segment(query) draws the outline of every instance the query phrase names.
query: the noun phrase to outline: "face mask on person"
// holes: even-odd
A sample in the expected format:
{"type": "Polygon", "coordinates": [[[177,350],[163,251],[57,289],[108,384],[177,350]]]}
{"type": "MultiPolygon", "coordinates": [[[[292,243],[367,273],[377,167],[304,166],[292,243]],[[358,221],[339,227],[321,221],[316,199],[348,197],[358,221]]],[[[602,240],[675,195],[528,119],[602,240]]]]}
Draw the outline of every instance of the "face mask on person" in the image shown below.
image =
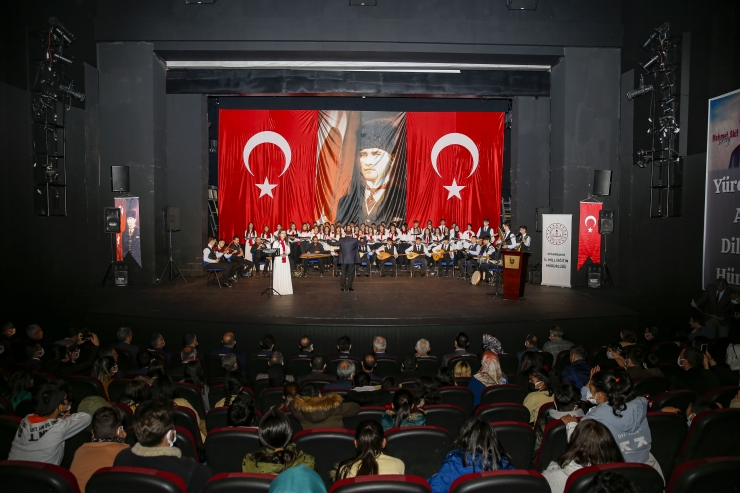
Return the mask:
{"type": "Polygon", "coordinates": [[[736,299],[732,299],[734,300],[731,300],[731,303],[736,305],[739,304],[740,304],[740,300],[736,299]]]}
{"type": "Polygon", "coordinates": [[[645,336],[645,339],[650,340],[652,340],[652,335],[649,333],[647,333],[643,336],[645,336]]]}
{"type": "Polygon", "coordinates": [[[4,353],[5,347],[3,344],[0,344],[0,355],[2,355],[4,353]]]}
{"type": "Polygon", "coordinates": [[[592,394],[590,390],[591,389],[589,389],[586,395],[586,400],[590,403],[596,405],[598,404],[595,398],[592,394]]]}
{"type": "MultiPolygon", "coordinates": [[[[8,330],[8,336],[11,337],[15,335],[16,331],[16,329],[15,328],[8,330]]],[[[735,303],[737,303],[737,301],[732,301],[735,303]]]]}
{"type": "Polygon", "coordinates": [[[696,415],[694,412],[687,417],[687,424],[690,429],[690,427],[691,425],[693,420],[696,415]]]}
{"type": "Polygon", "coordinates": [[[39,352],[39,358],[43,357],[45,353],[44,349],[42,348],[39,352]]]}
{"type": "Polygon", "coordinates": [[[167,437],[167,441],[170,447],[173,447],[175,443],[176,439],[176,434],[174,430],[172,430],[168,433],[167,437]]]}
{"type": "Polygon", "coordinates": [[[682,368],[683,368],[684,364],[686,361],[685,359],[679,356],[677,362],[678,366],[682,368]]]}
{"type": "Polygon", "coordinates": [[[117,373],[118,369],[117,365],[111,368],[111,370],[110,375],[113,376],[117,373]]]}
{"type": "Polygon", "coordinates": [[[543,381],[539,381],[534,383],[534,388],[539,391],[540,389],[541,391],[544,387],[544,383],[543,381]]]}
{"type": "Polygon", "coordinates": [[[607,357],[608,359],[612,359],[613,361],[614,357],[614,356],[612,352],[610,351],[607,352],[607,357]]]}

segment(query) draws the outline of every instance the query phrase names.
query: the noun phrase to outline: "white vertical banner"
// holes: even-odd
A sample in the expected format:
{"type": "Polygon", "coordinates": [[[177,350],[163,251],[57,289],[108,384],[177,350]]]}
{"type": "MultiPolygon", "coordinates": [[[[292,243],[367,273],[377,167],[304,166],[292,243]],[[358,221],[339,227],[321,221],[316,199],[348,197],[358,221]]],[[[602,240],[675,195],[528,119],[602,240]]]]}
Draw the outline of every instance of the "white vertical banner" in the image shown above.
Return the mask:
{"type": "Polygon", "coordinates": [[[571,261],[572,253],[571,246],[573,233],[572,228],[572,214],[543,214],[542,280],[542,285],[565,287],[571,287],[571,261]]]}

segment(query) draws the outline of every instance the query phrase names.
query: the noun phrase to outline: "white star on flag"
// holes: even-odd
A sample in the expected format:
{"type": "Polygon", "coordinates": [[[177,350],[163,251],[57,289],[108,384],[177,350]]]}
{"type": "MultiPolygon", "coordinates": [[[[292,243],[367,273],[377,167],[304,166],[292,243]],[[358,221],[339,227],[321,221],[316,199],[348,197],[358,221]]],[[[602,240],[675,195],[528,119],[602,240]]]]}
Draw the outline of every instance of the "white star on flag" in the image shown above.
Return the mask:
{"type": "Polygon", "coordinates": [[[274,198],[273,194],[272,193],[273,189],[278,185],[276,184],[274,185],[269,183],[267,176],[263,184],[256,184],[256,185],[260,190],[260,194],[258,198],[260,198],[265,195],[269,195],[270,197],[274,198]]]}
{"type": "Polygon", "coordinates": [[[464,186],[460,186],[456,183],[456,179],[453,178],[453,183],[449,186],[442,186],[448,190],[448,194],[447,201],[453,197],[457,196],[456,197],[461,200],[460,191],[466,187],[464,186]]]}
{"type": "Polygon", "coordinates": [[[589,227],[588,230],[589,233],[592,233],[593,232],[593,228],[589,227]]]}

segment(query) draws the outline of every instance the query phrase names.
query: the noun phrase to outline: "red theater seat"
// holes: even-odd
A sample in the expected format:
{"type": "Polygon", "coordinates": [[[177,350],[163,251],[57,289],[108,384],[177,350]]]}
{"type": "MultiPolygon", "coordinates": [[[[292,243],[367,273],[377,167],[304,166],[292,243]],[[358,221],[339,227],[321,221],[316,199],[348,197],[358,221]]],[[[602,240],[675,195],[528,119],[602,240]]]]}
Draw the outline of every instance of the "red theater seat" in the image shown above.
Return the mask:
{"type": "Polygon", "coordinates": [[[458,406],[447,404],[438,404],[434,405],[427,405],[422,408],[426,414],[426,425],[440,427],[448,430],[454,440],[458,436],[460,431],[466,420],[466,416],[464,410],[458,406]]]}
{"type": "Polygon", "coordinates": [[[584,493],[590,490],[589,486],[591,482],[596,474],[607,471],[619,474],[625,477],[633,483],[641,493],[663,493],[664,487],[663,479],[655,469],[645,464],[633,463],[614,463],[585,467],[571,474],[567,480],[564,493],[584,493]]]}
{"type": "Polygon", "coordinates": [[[475,411],[475,416],[479,417],[489,422],[502,421],[517,421],[525,423],[529,423],[530,417],[530,412],[526,407],[519,403],[495,403],[493,404],[487,404],[479,405],[475,411]]]}
{"type": "Polygon", "coordinates": [[[362,407],[359,413],[353,417],[345,418],[343,419],[345,428],[354,432],[360,423],[366,420],[374,420],[380,424],[383,416],[386,411],[385,407],[377,406],[369,406],[365,407],[362,407]]]}
{"type": "Polygon", "coordinates": [[[258,451],[262,447],[257,430],[253,430],[241,428],[218,428],[213,430],[209,433],[205,442],[205,453],[208,463],[214,474],[230,472],[242,472],[242,461],[247,454],[258,451]]]}
{"type": "Polygon", "coordinates": [[[260,474],[250,473],[235,472],[216,474],[208,481],[201,493],[268,493],[270,485],[276,476],[269,474],[260,474]]]}
{"type": "Polygon", "coordinates": [[[431,493],[431,488],[425,479],[416,476],[406,475],[378,475],[376,476],[362,476],[340,480],[334,483],[329,490],[329,493],[431,493]]]}
{"type": "Polygon", "coordinates": [[[316,458],[314,470],[321,476],[327,486],[331,484],[330,472],[343,460],[354,457],[356,453],[354,442],[355,432],[344,429],[325,428],[301,431],[293,437],[293,441],[301,451],[316,458]]]}
{"type": "Polygon", "coordinates": [[[497,438],[505,450],[511,458],[513,466],[517,469],[529,469],[534,450],[534,446],[536,437],[533,429],[529,424],[525,423],[509,421],[503,422],[495,422],[491,423],[496,433],[497,438]]]}
{"type": "Polygon", "coordinates": [[[740,457],[717,457],[687,461],[681,464],[674,470],[666,489],[666,493],[716,493],[725,491],[740,484],[740,457]]]}
{"type": "Polygon", "coordinates": [[[535,465],[536,470],[543,473],[552,461],[556,461],[565,452],[568,443],[567,438],[566,425],[560,420],[555,420],[546,425],[535,465]]]}
{"type": "Polygon", "coordinates": [[[509,493],[550,493],[550,487],[547,481],[540,473],[533,471],[505,470],[507,471],[490,471],[473,473],[464,475],[455,480],[450,487],[449,493],[486,493],[499,491],[509,493]]]}
{"type": "Polygon", "coordinates": [[[173,473],[146,468],[126,467],[118,466],[101,468],[93,474],[87,484],[85,493],[109,493],[116,492],[155,493],[187,493],[187,487],[183,479],[173,473]]]}
{"type": "Polygon", "coordinates": [[[384,433],[387,441],[385,452],[389,455],[403,461],[405,465],[405,472],[412,475],[428,478],[439,470],[447,454],[452,448],[453,438],[449,431],[443,428],[431,426],[415,426],[411,427],[393,428],[384,433]]]}
{"type": "Polygon", "coordinates": [[[449,404],[456,405],[462,408],[467,416],[469,417],[473,415],[474,397],[472,390],[466,387],[450,386],[448,387],[441,387],[440,390],[444,403],[449,404]]]}
{"type": "Polygon", "coordinates": [[[647,419],[652,438],[651,449],[651,453],[659,463],[662,471],[665,478],[669,478],[674,466],[680,450],[687,434],[686,418],[682,415],[670,413],[655,412],[657,413],[647,413],[647,419]]]}
{"type": "Polygon", "coordinates": [[[504,385],[497,385],[485,388],[481,395],[480,405],[495,403],[515,403],[522,404],[527,394],[527,390],[519,385],[509,384],[504,385]]]}
{"type": "Polygon", "coordinates": [[[679,462],[690,460],[716,457],[731,456],[736,457],[740,455],[740,409],[729,408],[702,412],[694,418],[679,455],[679,462]]]}
{"type": "Polygon", "coordinates": [[[25,492],[34,493],[38,492],[51,493],[81,493],[75,476],[66,469],[56,465],[29,461],[0,461],[0,483],[2,491],[11,493],[18,492],[25,492]]]}

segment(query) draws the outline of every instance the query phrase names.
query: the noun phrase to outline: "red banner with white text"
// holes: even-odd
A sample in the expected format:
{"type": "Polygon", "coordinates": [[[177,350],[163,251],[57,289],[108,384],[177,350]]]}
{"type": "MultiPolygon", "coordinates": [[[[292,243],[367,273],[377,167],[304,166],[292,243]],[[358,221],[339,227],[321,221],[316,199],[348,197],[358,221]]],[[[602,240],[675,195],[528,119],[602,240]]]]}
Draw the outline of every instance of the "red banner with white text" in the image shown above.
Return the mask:
{"type": "Polygon", "coordinates": [[[597,202],[580,202],[580,217],[578,255],[578,260],[577,269],[581,269],[589,256],[593,263],[600,263],[601,236],[598,228],[599,214],[604,204],[597,202]]]}

